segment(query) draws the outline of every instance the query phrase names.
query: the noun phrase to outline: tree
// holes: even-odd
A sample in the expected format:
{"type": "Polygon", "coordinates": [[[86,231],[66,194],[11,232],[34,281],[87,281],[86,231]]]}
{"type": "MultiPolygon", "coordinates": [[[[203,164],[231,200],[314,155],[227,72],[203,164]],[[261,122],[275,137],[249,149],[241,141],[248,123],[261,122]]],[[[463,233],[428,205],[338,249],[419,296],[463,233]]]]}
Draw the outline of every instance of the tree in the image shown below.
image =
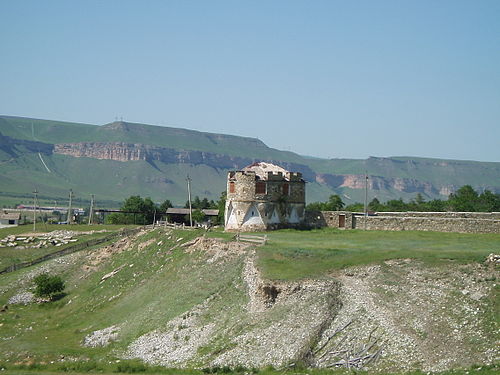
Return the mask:
{"type": "Polygon", "coordinates": [[[442,212],[446,210],[446,202],[439,199],[435,199],[435,200],[430,201],[425,204],[425,211],[432,212],[442,212]]]}
{"type": "Polygon", "coordinates": [[[51,276],[46,273],[41,274],[34,278],[35,288],[35,296],[43,298],[48,298],[52,300],[64,290],[65,286],[63,280],[58,276],[51,276]]]}
{"type": "Polygon", "coordinates": [[[371,211],[381,211],[382,207],[382,205],[378,199],[376,197],[372,199],[368,205],[368,209],[371,211]]]}
{"type": "Polygon", "coordinates": [[[486,190],[481,194],[480,194],[478,198],[476,207],[478,211],[489,212],[500,211],[500,194],[493,194],[490,190],[486,190]]]}
{"type": "Polygon", "coordinates": [[[311,203],[306,206],[306,210],[317,211],[336,211],[341,210],[343,209],[345,205],[344,203],[339,195],[331,195],[328,200],[327,202],[315,202],[311,203]]]}
{"type": "Polygon", "coordinates": [[[311,211],[326,211],[325,204],[324,202],[312,202],[314,203],[310,203],[306,206],[306,210],[311,211]]]}
{"type": "Polygon", "coordinates": [[[157,208],[155,204],[151,199],[150,197],[146,197],[143,202],[142,210],[143,220],[143,224],[149,224],[153,223],[155,215],[157,208]]]}
{"type": "Polygon", "coordinates": [[[210,204],[207,198],[206,197],[201,200],[200,207],[197,208],[204,209],[208,209],[210,205],[210,204]]]}
{"type": "Polygon", "coordinates": [[[205,215],[202,211],[201,209],[197,209],[192,212],[192,218],[194,222],[199,223],[203,222],[205,219],[205,215]]]}
{"type": "Polygon", "coordinates": [[[453,211],[464,212],[471,212],[476,211],[476,206],[478,202],[478,195],[476,191],[469,185],[465,185],[460,188],[454,193],[450,194],[448,201],[450,207],[453,211]]]}
{"type": "Polygon", "coordinates": [[[162,215],[166,215],[168,208],[172,208],[173,206],[170,200],[166,199],[159,207],[158,210],[162,215]]]}
{"type": "MultiPolygon", "coordinates": [[[[202,207],[201,201],[198,195],[194,197],[196,198],[192,199],[191,204],[192,209],[201,209],[202,207]]],[[[186,201],[184,208],[189,208],[189,201],[190,200],[186,201]]]]}
{"type": "Polygon", "coordinates": [[[225,208],[227,196],[227,192],[224,190],[221,194],[219,199],[215,207],[219,210],[218,214],[217,221],[219,225],[224,225],[225,223],[225,208]]]}
{"type": "Polygon", "coordinates": [[[339,195],[331,195],[327,203],[328,210],[332,211],[336,211],[341,210],[343,209],[345,205],[339,195]]]}
{"type": "Polygon", "coordinates": [[[408,206],[401,198],[397,200],[390,200],[386,202],[386,207],[388,211],[392,211],[397,212],[406,211],[408,210],[408,206]]]}
{"type": "Polygon", "coordinates": [[[106,219],[107,223],[114,224],[151,224],[154,219],[155,211],[157,208],[154,202],[153,202],[149,196],[144,199],[137,195],[131,196],[125,200],[120,209],[124,212],[110,214],[106,219]]]}
{"type": "Polygon", "coordinates": [[[347,211],[354,212],[363,212],[364,210],[364,204],[362,203],[354,203],[345,207],[346,212],[347,211]]]}

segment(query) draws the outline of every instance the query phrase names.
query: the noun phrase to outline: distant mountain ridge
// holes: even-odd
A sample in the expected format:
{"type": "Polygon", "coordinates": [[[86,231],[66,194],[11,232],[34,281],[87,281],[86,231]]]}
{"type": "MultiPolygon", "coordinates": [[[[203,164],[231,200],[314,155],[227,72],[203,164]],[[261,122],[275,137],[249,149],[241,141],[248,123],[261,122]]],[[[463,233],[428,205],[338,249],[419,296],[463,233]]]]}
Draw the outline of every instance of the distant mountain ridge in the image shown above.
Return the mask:
{"type": "Polygon", "coordinates": [[[420,192],[426,199],[443,198],[465,184],[471,184],[477,191],[489,190],[500,193],[500,163],[400,157],[371,157],[365,160],[349,159],[325,159],[306,157],[291,152],[278,150],[268,147],[260,139],[117,121],[103,126],[7,116],[0,116],[0,198],[14,196],[22,192],[27,195],[35,188],[54,198],[64,199],[70,187],[85,201],[90,194],[95,194],[102,199],[119,201],[132,194],[151,197],[156,201],[170,199],[179,205],[186,201],[185,180],[187,173],[193,180],[193,194],[216,200],[225,188],[227,170],[242,168],[256,161],[266,161],[278,164],[289,170],[301,172],[307,182],[307,202],[326,200],[330,194],[340,194],[346,203],[364,200],[365,170],[368,174],[369,199],[376,197],[381,201],[398,198],[410,199],[420,192]]]}

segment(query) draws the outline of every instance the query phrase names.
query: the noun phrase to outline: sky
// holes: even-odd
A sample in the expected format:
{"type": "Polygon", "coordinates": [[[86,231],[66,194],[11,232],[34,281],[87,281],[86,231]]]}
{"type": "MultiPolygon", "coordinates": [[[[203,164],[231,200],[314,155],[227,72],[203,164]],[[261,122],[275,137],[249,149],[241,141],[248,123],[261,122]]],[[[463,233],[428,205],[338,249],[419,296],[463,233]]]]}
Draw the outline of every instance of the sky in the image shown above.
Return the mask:
{"type": "Polygon", "coordinates": [[[125,121],[260,138],[270,147],[322,158],[357,158],[397,156],[411,156],[500,162],[500,1],[474,0],[354,1],[202,0],[148,0],[54,1],[0,0],[0,114],[103,125],[121,118],[125,121]]]}

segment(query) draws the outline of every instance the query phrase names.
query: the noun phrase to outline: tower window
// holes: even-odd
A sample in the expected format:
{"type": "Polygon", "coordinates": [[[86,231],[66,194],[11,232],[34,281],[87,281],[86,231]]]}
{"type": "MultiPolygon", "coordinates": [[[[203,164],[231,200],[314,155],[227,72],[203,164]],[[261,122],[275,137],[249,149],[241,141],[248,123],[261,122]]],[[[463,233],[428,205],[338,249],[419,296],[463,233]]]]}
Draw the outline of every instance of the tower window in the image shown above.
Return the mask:
{"type": "Polygon", "coordinates": [[[235,193],[235,183],[233,182],[229,182],[229,193],[235,193]]]}
{"type": "Polygon", "coordinates": [[[284,185],[283,183],[282,190],[283,195],[289,195],[289,184],[285,183],[284,185]]]}
{"type": "Polygon", "coordinates": [[[257,181],[259,182],[256,182],[255,191],[256,194],[266,194],[266,183],[261,181],[257,181]]]}

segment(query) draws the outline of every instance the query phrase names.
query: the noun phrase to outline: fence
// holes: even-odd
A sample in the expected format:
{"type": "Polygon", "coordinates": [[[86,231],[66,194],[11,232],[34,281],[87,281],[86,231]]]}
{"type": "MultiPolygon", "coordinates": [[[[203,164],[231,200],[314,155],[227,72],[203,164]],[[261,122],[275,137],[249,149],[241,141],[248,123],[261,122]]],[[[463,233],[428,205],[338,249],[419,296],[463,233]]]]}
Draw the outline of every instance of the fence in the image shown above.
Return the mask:
{"type": "Polygon", "coordinates": [[[260,236],[256,235],[250,235],[237,233],[234,238],[238,241],[254,243],[261,245],[265,245],[267,241],[267,235],[260,236]]]}
{"type": "Polygon", "coordinates": [[[129,236],[138,232],[143,229],[142,227],[140,228],[129,229],[125,229],[110,234],[101,238],[94,239],[66,247],[65,248],[38,258],[31,261],[25,262],[20,263],[9,266],[0,271],[0,274],[8,273],[24,268],[29,267],[36,264],[65,255],[69,254],[103,243],[117,237],[124,237],[129,236]]]}

